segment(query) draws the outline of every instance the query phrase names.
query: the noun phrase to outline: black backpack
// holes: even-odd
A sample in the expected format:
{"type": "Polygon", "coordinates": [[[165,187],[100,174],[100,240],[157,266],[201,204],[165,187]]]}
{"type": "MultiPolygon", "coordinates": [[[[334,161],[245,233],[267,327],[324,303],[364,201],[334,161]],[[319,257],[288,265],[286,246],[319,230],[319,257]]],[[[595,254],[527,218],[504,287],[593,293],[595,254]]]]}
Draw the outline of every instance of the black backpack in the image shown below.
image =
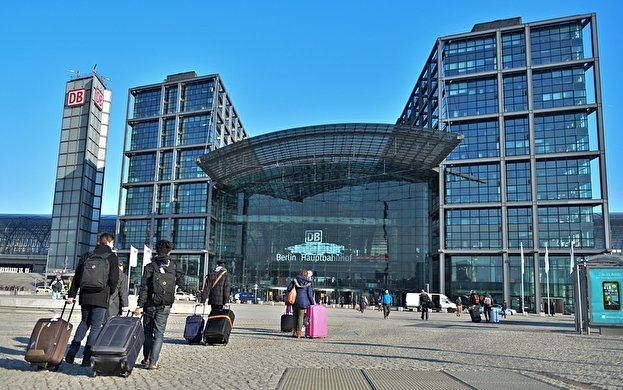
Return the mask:
{"type": "Polygon", "coordinates": [[[170,265],[165,268],[161,268],[165,271],[164,273],[160,272],[160,268],[157,264],[153,263],[153,273],[152,282],[153,292],[152,299],[155,305],[172,305],[175,299],[177,266],[175,262],[170,261],[170,265]]]}
{"type": "Polygon", "coordinates": [[[108,259],[112,252],[103,254],[89,253],[83,264],[81,277],[80,278],[80,289],[89,292],[98,292],[103,290],[108,285],[110,265],[108,259]]]}

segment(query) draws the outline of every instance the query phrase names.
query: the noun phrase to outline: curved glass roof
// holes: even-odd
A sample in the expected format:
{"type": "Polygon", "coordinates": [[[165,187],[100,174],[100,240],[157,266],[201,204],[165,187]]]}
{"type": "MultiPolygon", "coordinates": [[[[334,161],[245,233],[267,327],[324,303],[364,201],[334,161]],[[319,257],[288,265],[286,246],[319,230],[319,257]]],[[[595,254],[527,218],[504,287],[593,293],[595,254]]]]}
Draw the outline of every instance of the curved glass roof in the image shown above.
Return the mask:
{"type": "MultiPolygon", "coordinates": [[[[52,219],[51,215],[0,214],[0,255],[46,255],[48,251],[52,219]]],[[[100,225],[100,232],[109,232],[114,234],[116,225],[116,216],[107,216],[101,216],[100,225]]]]}
{"type": "Polygon", "coordinates": [[[386,124],[350,123],[313,126],[283,130],[246,139],[211,152],[198,158],[197,163],[217,185],[234,190],[269,195],[274,197],[301,201],[309,196],[350,185],[366,182],[395,180],[420,181],[438,175],[432,170],[463,140],[461,134],[386,124]]]}

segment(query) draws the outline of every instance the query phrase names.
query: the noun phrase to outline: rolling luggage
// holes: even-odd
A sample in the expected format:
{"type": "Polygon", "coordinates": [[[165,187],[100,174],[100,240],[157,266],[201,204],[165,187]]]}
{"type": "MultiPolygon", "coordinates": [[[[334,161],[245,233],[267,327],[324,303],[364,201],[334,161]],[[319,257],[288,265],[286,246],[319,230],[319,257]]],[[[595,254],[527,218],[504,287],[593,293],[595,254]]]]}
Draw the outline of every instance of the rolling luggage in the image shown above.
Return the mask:
{"type": "Polygon", "coordinates": [[[184,337],[190,345],[194,343],[198,344],[202,342],[202,336],[205,324],[204,313],[205,315],[205,304],[203,307],[203,311],[202,315],[197,315],[196,312],[197,305],[195,305],[194,312],[192,316],[187,316],[184,329],[184,337]]]}
{"type": "Polygon", "coordinates": [[[230,334],[235,318],[233,311],[228,309],[223,309],[221,310],[214,310],[210,312],[203,335],[204,341],[207,345],[222,344],[227,344],[229,339],[230,334]]]}
{"type": "Polygon", "coordinates": [[[490,318],[492,323],[498,323],[500,322],[499,317],[499,311],[492,308],[490,318]]]}
{"type": "Polygon", "coordinates": [[[287,305],[285,313],[281,316],[281,332],[291,332],[295,329],[296,325],[296,320],[293,314],[292,315],[292,310],[293,310],[291,305],[287,305]]]}
{"type": "Polygon", "coordinates": [[[481,317],[478,305],[473,305],[468,309],[472,322],[481,322],[481,317]]]}
{"type": "Polygon", "coordinates": [[[307,318],[305,326],[305,337],[314,338],[322,338],[327,337],[328,332],[326,308],[321,305],[312,305],[307,308],[306,315],[307,318]]]}
{"type": "Polygon", "coordinates": [[[108,319],[102,328],[100,333],[95,343],[92,347],[92,352],[91,365],[94,372],[94,376],[98,374],[109,375],[119,375],[123,377],[129,376],[133,369],[144,342],[144,334],[141,322],[141,317],[127,316],[116,316],[108,319]]]}
{"type": "Polygon", "coordinates": [[[64,304],[60,317],[54,316],[50,318],[39,319],[36,324],[29,340],[25,356],[25,360],[35,366],[38,370],[46,368],[50,368],[57,370],[63,359],[73,327],[69,322],[75,305],[75,300],[71,307],[67,320],[62,319],[68,303],[64,304]]]}

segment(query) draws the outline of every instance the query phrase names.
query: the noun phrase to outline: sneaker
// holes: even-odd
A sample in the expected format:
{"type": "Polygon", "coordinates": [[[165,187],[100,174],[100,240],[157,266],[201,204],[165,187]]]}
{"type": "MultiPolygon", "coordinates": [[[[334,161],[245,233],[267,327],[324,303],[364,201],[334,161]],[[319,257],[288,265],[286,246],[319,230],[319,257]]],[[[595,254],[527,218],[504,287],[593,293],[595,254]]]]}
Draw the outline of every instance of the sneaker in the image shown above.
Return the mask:
{"type": "Polygon", "coordinates": [[[158,364],[154,364],[150,363],[147,367],[147,369],[152,370],[157,370],[159,368],[158,364]]]}
{"type": "Polygon", "coordinates": [[[141,365],[145,367],[146,368],[150,365],[150,361],[148,359],[144,359],[141,361],[141,365]]]}

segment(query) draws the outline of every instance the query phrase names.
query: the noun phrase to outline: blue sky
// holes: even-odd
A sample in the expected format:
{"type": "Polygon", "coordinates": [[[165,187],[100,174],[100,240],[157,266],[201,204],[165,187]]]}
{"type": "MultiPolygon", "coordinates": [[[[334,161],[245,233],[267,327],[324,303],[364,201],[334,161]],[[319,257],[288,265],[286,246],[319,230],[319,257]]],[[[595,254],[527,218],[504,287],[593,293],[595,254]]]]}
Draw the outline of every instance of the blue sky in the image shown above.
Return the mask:
{"type": "Polygon", "coordinates": [[[520,16],[527,22],[596,12],[599,38],[610,211],[623,211],[623,154],[619,150],[623,140],[615,109],[620,102],[623,73],[619,67],[623,62],[620,38],[623,34],[623,3],[616,1],[524,1],[520,2],[450,1],[446,3],[414,1],[231,1],[227,2],[203,1],[153,1],[68,2],[9,2],[3,6],[0,47],[4,57],[0,64],[0,102],[2,146],[0,157],[4,187],[0,192],[0,213],[51,214],[65,86],[71,68],[88,74],[96,63],[98,72],[110,79],[108,86],[113,92],[102,214],[117,214],[117,208],[128,88],[160,82],[169,74],[193,70],[200,75],[219,73],[250,136],[305,125],[346,122],[394,123],[401,112],[437,37],[469,31],[475,23],[520,16]]]}

